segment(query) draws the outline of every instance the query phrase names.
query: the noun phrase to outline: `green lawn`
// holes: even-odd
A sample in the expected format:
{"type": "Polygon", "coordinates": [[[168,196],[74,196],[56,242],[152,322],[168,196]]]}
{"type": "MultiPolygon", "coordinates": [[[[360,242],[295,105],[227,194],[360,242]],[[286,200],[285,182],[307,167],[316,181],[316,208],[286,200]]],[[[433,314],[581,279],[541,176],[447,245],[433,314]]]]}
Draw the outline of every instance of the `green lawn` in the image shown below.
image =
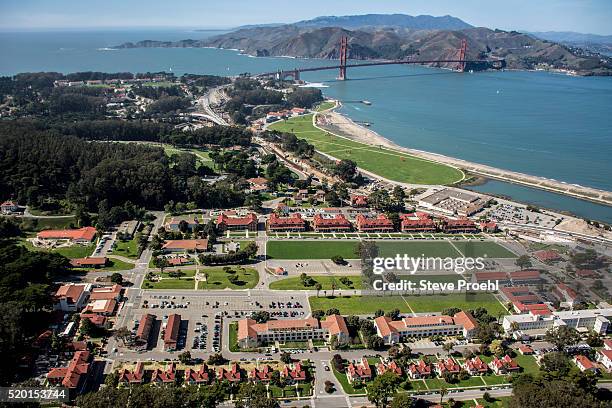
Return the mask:
{"type": "MultiPolygon", "coordinates": [[[[322,285],[322,290],[331,290],[332,283],[335,282],[337,286],[337,289],[361,289],[362,285],[361,276],[345,276],[353,283],[348,286],[338,280],[343,276],[337,276],[333,277],[329,276],[318,276],[310,275],[314,280],[322,285]]],[[[277,290],[316,290],[314,286],[304,286],[301,279],[298,277],[292,277],[272,282],[270,285],[270,289],[277,290]]]]}
{"type": "Polygon", "coordinates": [[[349,382],[345,373],[341,373],[337,371],[331,363],[330,364],[331,368],[336,378],[340,384],[346,394],[352,395],[359,394],[365,394],[365,386],[359,389],[355,389],[349,382]]]}
{"type": "Polygon", "coordinates": [[[421,391],[427,390],[427,386],[425,384],[423,380],[410,380],[410,383],[412,387],[412,390],[421,391]]]}
{"type": "Polygon", "coordinates": [[[464,176],[460,170],[390,149],[358,143],[345,138],[332,135],[316,128],[312,124],[312,115],[306,115],[275,123],[269,129],[292,133],[314,145],[317,150],[342,160],[347,159],[353,160],[360,167],[386,178],[396,181],[419,184],[451,184],[462,180],[464,176]]]}
{"type": "Polygon", "coordinates": [[[485,385],[480,377],[476,376],[477,377],[471,377],[468,379],[459,381],[458,383],[452,384],[447,383],[444,379],[440,378],[433,378],[424,380],[429,388],[433,390],[443,388],[443,387],[448,389],[453,388],[472,387],[483,386],[485,385]]]}
{"type": "MultiPolygon", "coordinates": [[[[466,256],[477,257],[512,258],[514,254],[498,244],[493,242],[471,241],[457,241],[452,243],[441,241],[376,241],[380,256],[389,257],[399,254],[406,254],[413,257],[450,257],[454,258],[466,256]]],[[[329,259],[336,254],[346,259],[357,259],[356,251],[359,241],[324,240],[318,241],[305,241],[293,240],[291,241],[268,241],[267,248],[267,254],[270,258],[281,259],[329,259]]],[[[374,240],[377,234],[371,234],[374,240]]]]}
{"type": "Polygon", "coordinates": [[[479,398],[478,400],[477,398],[478,403],[486,408],[507,408],[511,399],[511,397],[498,397],[492,402],[487,402],[483,399],[479,398]]]}
{"type": "Polygon", "coordinates": [[[335,102],[333,101],[326,101],[321,103],[314,109],[318,112],[321,112],[332,108],[335,106],[335,102]]]}
{"type": "Polygon", "coordinates": [[[232,284],[228,279],[229,274],[224,271],[222,267],[214,268],[208,268],[200,270],[200,274],[206,272],[209,274],[208,278],[208,282],[199,282],[198,289],[202,290],[223,289],[227,288],[234,289],[250,289],[255,287],[259,281],[259,275],[256,269],[250,268],[245,268],[238,266],[230,266],[235,271],[239,279],[237,284],[232,284]]]}
{"type": "Polygon", "coordinates": [[[143,286],[144,289],[194,289],[194,282],[193,278],[184,278],[180,279],[164,279],[160,281],[156,282],[151,282],[147,280],[144,281],[143,286]]]}
{"type": "Polygon", "coordinates": [[[490,374],[482,377],[486,384],[489,385],[496,385],[509,383],[507,376],[503,375],[496,375],[490,374]]]}
{"type": "Polygon", "coordinates": [[[312,310],[318,309],[325,310],[332,308],[338,308],[341,314],[370,314],[380,309],[388,311],[398,308],[403,313],[412,312],[406,303],[407,301],[414,312],[439,312],[447,308],[456,307],[466,310],[485,307],[493,317],[505,310],[492,294],[484,293],[474,294],[456,294],[442,295],[402,296],[363,296],[323,297],[310,296],[309,301],[312,310]]]}
{"type": "Polygon", "coordinates": [[[133,259],[138,259],[139,255],[138,246],[136,241],[137,240],[133,239],[128,241],[115,240],[115,247],[112,254],[122,256],[133,259]]]}
{"type": "Polygon", "coordinates": [[[45,218],[30,218],[24,217],[23,220],[27,220],[35,222],[37,230],[48,229],[67,229],[72,225],[76,224],[76,218],[73,216],[69,217],[45,218]]]}
{"type": "Polygon", "coordinates": [[[113,271],[122,271],[134,269],[135,265],[134,264],[115,259],[109,258],[109,261],[106,267],[95,269],[97,268],[74,268],[80,270],[85,270],[90,271],[88,270],[113,271]]]}
{"type": "Polygon", "coordinates": [[[311,296],[309,299],[311,310],[327,310],[331,308],[335,308],[339,309],[340,313],[344,315],[361,314],[371,314],[380,309],[388,311],[398,308],[403,313],[409,313],[410,309],[400,296],[357,296],[335,297],[335,298],[311,296]]]}
{"type": "Polygon", "coordinates": [[[77,244],[69,247],[59,248],[48,250],[41,248],[33,246],[30,242],[25,240],[20,240],[23,244],[28,250],[35,251],[40,251],[57,253],[71,259],[76,258],[81,258],[91,256],[95,247],[94,243],[86,246],[77,244]]]}
{"type": "Polygon", "coordinates": [[[517,363],[523,368],[523,373],[535,374],[539,372],[539,368],[534,357],[530,355],[524,355],[518,354],[514,358],[517,363]]]}
{"type": "Polygon", "coordinates": [[[479,307],[483,307],[488,311],[490,315],[495,316],[502,312],[507,313],[505,309],[497,300],[493,294],[485,293],[460,293],[456,294],[443,294],[431,295],[411,296],[409,295],[403,296],[415,312],[438,312],[451,307],[456,307],[464,310],[471,309],[475,309],[479,307]]]}

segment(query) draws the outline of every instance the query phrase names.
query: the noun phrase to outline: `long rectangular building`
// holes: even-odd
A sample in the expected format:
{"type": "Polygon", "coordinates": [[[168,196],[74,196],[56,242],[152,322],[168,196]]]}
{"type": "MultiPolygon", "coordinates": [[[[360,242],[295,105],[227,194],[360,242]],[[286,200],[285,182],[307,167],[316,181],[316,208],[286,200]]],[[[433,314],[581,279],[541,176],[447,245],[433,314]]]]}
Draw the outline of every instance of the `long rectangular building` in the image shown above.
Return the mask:
{"type": "Polygon", "coordinates": [[[548,330],[555,327],[564,326],[570,327],[582,332],[594,331],[599,334],[606,334],[611,328],[610,321],[612,318],[612,308],[606,308],[604,309],[591,309],[553,312],[548,315],[541,315],[534,313],[529,313],[517,315],[508,315],[504,317],[502,325],[506,333],[517,339],[538,338],[542,338],[548,330]]]}
{"type": "Polygon", "coordinates": [[[378,317],[374,321],[378,336],[383,338],[385,344],[393,344],[398,343],[407,338],[414,337],[428,337],[436,335],[448,336],[460,334],[469,339],[473,336],[477,327],[477,322],[471,314],[461,311],[452,317],[447,315],[407,317],[401,320],[393,320],[389,317],[383,316],[378,317]]]}
{"type": "Polygon", "coordinates": [[[253,348],[263,344],[277,342],[319,340],[330,340],[334,334],[340,344],[345,344],[349,339],[349,333],[344,318],[339,315],[331,315],[321,322],[315,318],[278,320],[271,320],[264,323],[258,323],[254,320],[250,319],[243,319],[238,322],[238,343],[241,348],[253,348]]]}

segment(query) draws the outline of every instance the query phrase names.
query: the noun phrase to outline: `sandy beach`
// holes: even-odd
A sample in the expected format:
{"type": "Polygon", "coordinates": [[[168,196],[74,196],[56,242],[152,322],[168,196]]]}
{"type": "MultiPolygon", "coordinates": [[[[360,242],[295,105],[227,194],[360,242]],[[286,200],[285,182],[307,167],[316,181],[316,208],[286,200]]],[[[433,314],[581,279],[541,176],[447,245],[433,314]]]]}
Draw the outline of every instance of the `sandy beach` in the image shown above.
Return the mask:
{"type": "Polygon", "coordinates": [[[337,112],[331,110],[317,114],[316,122],[317,126],[336,135],[366,144],[384,147],[404,152],[422,158],[456,167],[476,175],[514,183],[530,187],[537,188],[603,204],[612,206],[612,192],[562,182],[545,178],[497,168],[464,160],[424,151],[402,147],[372,130],[355,123],[349,118],[337,112]]]}

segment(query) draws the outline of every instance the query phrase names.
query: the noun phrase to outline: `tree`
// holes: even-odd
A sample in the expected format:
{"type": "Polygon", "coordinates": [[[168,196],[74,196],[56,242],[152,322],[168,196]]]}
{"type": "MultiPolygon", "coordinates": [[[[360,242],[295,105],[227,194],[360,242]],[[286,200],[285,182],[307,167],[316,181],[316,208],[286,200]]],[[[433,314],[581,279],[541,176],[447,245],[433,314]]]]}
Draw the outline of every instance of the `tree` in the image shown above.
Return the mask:
{"type": "Polygon", "coordinates": [[[257,322],[258,323],[263,323],[267,322],[270,318],[270,313],[267,311],[256,311],[251,314],[251,318],[257,322]]]}
{"type": "Polygon", "coordinates": [[[443,350],[448,353],[450,353],[454,346],[455,345],[451,342],[447,342],[443,344],[443,350]]]}
{"type": "Polygon", "coordinates": [[[235,398],[235,408],[275,408],[279,406],[278,402],[273,398],[269,398],[267,395],[267,391],[264,385],[260,383],[247,382],[245,383],[241,383],[239,390],[235,398]]]}
{"type": "Polygon", "coordinates": [[[292,358],[290,353],[286,352],[282,352],[280,357],[280,361],[286,364],[290,364],[292,362],[292,358]]]}
{"type": "Polygon", "coordinates": [[[334,296],[334,292],[337,288],[337,285],[335,281],[333,281],[331,285],[331,291],[332,289],[331,296],[332,297],[334,296]]]}
{"type": "Polygon", "coordinates": [[[113,336],[114,337],[119,340],[124,344],[126,343],[126,340],[130,338],[131,334],[130,330],[125,326],[122,326],[114,331],[113,336]]]}
{"type": "Polygon", "coordinates": [[[383,374],[376,377],[372,383],[367,387],[368,395],[368,400],[374,403],[378,407],[386,407],[388,403],[389,398],[395,393],[400,382],[400,378],[393,372],[388,371],[383,374]]]}
{"type": "Polygon", "coordinates": [[[161,273],[163,273],[164,269],[170,265],[168,259],[165,257],[157,257],[156,259],[155,257],[154,264],[155,266],[160,269],[161,273]]]}
{"type": "Polygon", "coordinates": [[[83,318],[81,321],[80,331],[82,335],[92,336],[92,334],[96,331],[97,327],[93,324],[89,318],[83,318]]]}
{"type": "Polygon", "coordinates": [[[416,400],[406,393],[397,393],[393,398],[389,406],[391,408],[412,408],[416,407],[416,400]]]}
{"type": "Polygon", "coordinates": [[[566,375],[569,371],[571,366],[569,358],[564,353],[560,352],[552,352],[544,355],[541,360],[540,365],[540,369],[545,372],[550,373],[558,377],[562,377],[566,375]]]}
{"type": "Polygon", "coordinates": [[[319,293],[322,288],[322,285],[321,284],[317,282],[315,285],[316,292],[317,292],[316,296],[319,297],[319,293]]]}
{"type": "Polygon", "coordinates": [[[327,316],[340,314],[339,310],[336,308],[331,308],[327,310],[325,314],[327,315],[327,316]]]}
{"type": "Polygon", "coordinates": [[[441,387],[439,391],[440,397],[440,405],[442,405],[442,403],[444,396],[448,394],[448,389],[445,387],[441,387]]]}
{"type": "Polygon", "coordinates": [[[529,255],[521,255],[515,260],[515,264],[522,269],[528,268],[532,266],[532,263],[530,258],[529,255]]]}
{"type": "Polygon", "coordinates": [[[192,356],[191,358],[191,354],[189,351],[185,351],[181,353],[178,356],[179,361],[183,364],[187,364],[191,362],[192,356]]]}
{"type": "Polygon", "coordinates": [[[548,330],[545,335],[544,340],[549,342],[555,345],[558,351],[564,351],[566,347],[572,345],[577,344],[580,340],[580,334],[574,329],[570,327],[566,326],[560,326],[558,327],[554,327],[548,330]]]}
{"type": "Polygon", "coordinates": [[[355,162],[351,160],[342,160],[334,167],[334,174],[344,181],[349,181],[353,180],[357,173],[357,166],[355,162]]]}
{"type": "Polygon", "coordinates": [[[223,356],[222,354],[218,353],[214,354],[211,354],[206,362],[210,365],[220,365],[225,364],[226,360],[223,356]]]}
{"type": "Polygon", "coordinates": [[[332,262],[338,265],[345,265],[346,263],[346,262],[342,256],[336,255],[331,257],[332,262]]]}
{"type": "Polygon", "coordinates": [[[123,278],[122,274],[116,272],[112,274],[110,279],[112,283],[118,284],[122,284],[123,282],[123,278]]]}
{"type": "Polygon", "coordinates": [[[500,357],[505,353],[505,349],[502,341],[498,339],[492,341],[489,347],[489,349],[492,353],[498,357],[500,357]]]}

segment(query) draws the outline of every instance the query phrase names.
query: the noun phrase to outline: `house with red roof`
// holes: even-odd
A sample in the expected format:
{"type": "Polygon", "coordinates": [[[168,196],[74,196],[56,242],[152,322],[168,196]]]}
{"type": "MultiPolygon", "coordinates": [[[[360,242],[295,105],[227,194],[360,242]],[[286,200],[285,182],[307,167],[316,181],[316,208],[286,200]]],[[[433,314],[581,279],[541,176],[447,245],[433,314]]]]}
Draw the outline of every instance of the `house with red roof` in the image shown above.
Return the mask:
{"type": "Polygon", "coordinates": [[[409,376],[413,379],[417,379],[426,378],[430,377],[432,372],[430,364],[426,363],[424,360],[420,359],[417,363],[411,363],[408,367],[408,372],[409,376]]]}
{"type": "Polygon", "coordinates": [[[223,213],[217,217],[216,224],[219,231],[242,231],[246,230],[251,231],[257,231],[258,221],[257,217],[254,213],[250,213],[243,217],[233,216],[231,217],[223,213]]]}
{"type": "Polygon", "coordinates": [[[131,371],[125,368],[119,372],[119,383],[132,384],[142,384],[144,381],[144,376],[145,372],[144,367],[144,363],[139,361],[136,365],[135,370],[131,371]]]}
{"type": "Polygon", "coordinates": [[[69,283],[61,286],[56,292],[54,297],[56,302],[54,306],[54,310],[61,310],[65,312],[77,312],[83,308],[87,300],[92,289],[92,284],[81,284],[69,283]]]}
{"type": "Polygon", "coordinates": [[[306,371],[303,367],[300,362],[298,362],[292,365],[294,366],[285,365],[280,374],[282,379],[284,379],[286,383],[291,384],[302,382],[306,381],[307,375],[306,371]]]}
{"type": "Polygon", "coordinates": [[[248,192],[255,193],[261,193],[269,191],[269,189],[268,180],[262,177],[257,177],[253,178],[250,178],[246,180],[249,184],[249,187],[248,192]]]}
{"type": "Polygon", "coordinates": [[[395,229],[392,221],[384,214],[380,214],[373,218],[367,217],[359,213],[356,218],[357,224],[357,228],[359,232],[370,232],[374,233],[385,232],[393,232],[395,229]]]}
{"type": "Polygon", "coordinates": [[[103,316],[109,316],[113,315],[117,305],[117,301],[114,299],[101,299],[91,301],[87,304],[83,311],[84,314],[95,314],[103,316]]]}
{"type": "Polygon", "coordinates": [[[539,260],[544,263],[549,263],[558,261],[562,259],[560,255],[557,251],[553,250],[539,250],[541,251],[536,251],[533,255],[539,260]]]}
{"type": "Polygon", "coordinates": [[[521,344],[518,349],[519,349],[519,352],[523,355],[533,355],[534,353],[534,352],[533,348],[526,344],[521,344]]]}
{"type": "Polygon", "coordinates": [[[488,373],[488,368],[487,364],[480,359],[481,358],[477,356],[470,359],[466,359],[462,366],[470,375],[480,375],[488,373]]]}
{"type": "Polygon", "coordinates": [[[77,229],[55,230],[46,230],[40,231],[37,235],[38,240],[57,240],[68,241],[75,244],[89,244],[94,240],[97,230],[92,227],[85,227],[77,229]]]}
{"type": "Polygon", "coordinates": [[[536,285],[543,282],[541,275],[539,270],[531,269],[527,269],[523,270],[515,271],[509,273],[509,277],[514,285],[536,285]]]}
{"type": "Polygon", "coordinates": [[[248,378],[252,381],[261,382],[269,382],[272,378],[272,376],[274,371],[269,365],[265,364],[262,368],[255,367],[251,370],[250,370],[248,374],[248,378]]]}
{"type": "Polygon", "coordinates": [[[178,232],[182,230],[186,230],[192,233],[200,224],[197,218],[172,218],[167,222],[165,223],[164,227],[166,231],[173,232],[178,232]]]}
{"type": "Polygon", "coordinates": [[[348,232],[352,230],[352,225],[350,221],[342,214],[338,214],[333,217],[325,217],[321,214],[315,214],[313,221],[313,228],[315,232],[331,233],[338,232],[348,232]]]}
{"type": "Polygon", "coordinates": [[[117,301],[121,300],[121,295],[123,287],[118,284],[114,284],[111,286],[97,287],[92,289],[89,298],[90,301],[103,300],[109,300],[113,299],[117,301]]]}
{"type": "Polygon", "coordinates": [[[598,275],[595,271],[587,269],[580,269],[575,271],[575,273],[577,277],[582,278],[596,278],[599,276],[598,275]]]}
{"type": "Polygon", "coordinates": [[[388,371],[389,371],[399,376],[401,376],[403,371],[402,371],[401,367],[399,367],[395,361],[392,361],[385,363],[381,361],[376,366],[376,371],[377,375],[381,375],[388,371]]]}
{"type": "Polygon", "coordinates": [[[208,366],[204,362],[198,370],[190,368],[186,369],[184,374],[185,376],[184,380],[185,384],[193,385],[206,384],[211,380],[208,366]]]}
{"type": "Polygon", "coordinates": [[[472,281],[476,283],[481,283],[489,281],[497,281],[500,286],[510,285],[511,281],[508,273],[504,272],[475,271],[473,271],[472,281]]]}
{"type": "Polygon", "coordinates": [[[71,266],[79,268],[100,268],[105,267],[108,263],[108,257],[85,257],[83,258],[79,258],[71,259],[70,262],[71,266]]]}
{"type": "Polygon", "coordinates": [[[167,367],[165,370],[158,368],[152,372],[151,383],[156,384],[171,384],[175,382],[176,378],[176,363],[172,362],[167,367]]]}
{"type": "Polygon", "coordinates": [[[100,328],[107,328],[108,323],[108,319],[106,316],[89,312],[82,312],[80,315],[81,321],[84,319],[88,319],[91,323],[100,328]]]}
{"type": "Polygon", "coordinates": [[[598,372],[599,370],[595,364],[587,357],[583,355],[577,355],[574,357],[574,361],[576,365],[582,372],[589,371],[593,372],[594,373],[598,372]]]}
{"type": "Polygon", "coordinates": [[[162,246],[162,250],[166,253],[193,252],[204,252],[208,251],[208,239],[191,239],[187,240],[170,240],[166,241],[162,246]]]}
{"type": "Polygon", "coordinates": [[[366,358],[363,357],[355,363],[351,362],[346,369],[346,373],[347,379],[349,383],[353,383],[356,381],[366,381],[372,379],[372,371],[366,358]]]}
{"type": "Polygon", "coordinates": [[[494,373],[498,375],[505,374],[518,371],[520,370],[520,366],[510,356],[506,354],[505,356],[500,359],[496,355],[494,358],[489,364],[489,366],[494,373]]]}
{"type": "Polygon", "coordinates": [[[77,351],[69,363],[67,367],[55,368],[51,369],[47,375],[47,381],[53,385],[60,385],[69,389],[79,391],[83,389],[87,381],[87,377],[91,368],[90,360],[91,356],[89,351],[77,351]]]}
{"type": "Polygon", "coordinates": [[[436,372],[440,377],[446,373],[453,374],[457,374],[460,372],[461,368],[457,362],[453,358],[449,357],[444,360],[440,360],[433,366],[436,372]]]}
{"type": "Polygon", "coordinates": [[[507,301],[512,303],[513,307],[516,312],[521,314],[526,313],[541,313],[550,314],[551,311],[548,305],[544,304],[540,297],[533,293],[529,287],[525,286],[512,286],[510,287],[505,287],[501,288],[501,294],[507,301]]]}
{"type": "Polygon", "coordinates": [[[295,213],[287,217],[282,217],[273,212],[270,216],[267,222],[267,226],[269,231],[274,232],[302,232],[306,231],[306,222],[299,213],[295,213]]]}
{"type": "Polygon", "coordinates": [[[7,200],[0,204],[0,213],[5,214],[3,215],[8,215],[21,212],[21,207],[15,202],[11,200],[7,200]]]}
{"type": "Polygon", "coordinates": [[[492,221],[488,221],[486,222],[482,222],[479,224],[481,231],[489,233],[494,233],[498,231],[498,227],[496,223],[492,221]]]}
{"type": "Polygon", "coordinates": [[[217,380],[221,381],[226,380],[230,382],[240,382],[243,378],[242,371],[237,363],[233,363],[228,371],[223,367],[219,367],[217,374],[217,380]]]}
{"type": "Polygon", "coordinates": [[[368,206],[368,197],[364,195],[354,194],[350,196],[350,202],[352,207],[357,208],[363,208],[368,206]]]}
{"type": "Polygon", "coordinates": [[[346,344],[350,341],[350,336],[349,331],[347,327],[346,322],[343,316],[336,314],[327,316],[324,321],[320,321],[321,328],[324,330],[326,339],[329,342],[334,335],[338,344],[346,344]]]}

